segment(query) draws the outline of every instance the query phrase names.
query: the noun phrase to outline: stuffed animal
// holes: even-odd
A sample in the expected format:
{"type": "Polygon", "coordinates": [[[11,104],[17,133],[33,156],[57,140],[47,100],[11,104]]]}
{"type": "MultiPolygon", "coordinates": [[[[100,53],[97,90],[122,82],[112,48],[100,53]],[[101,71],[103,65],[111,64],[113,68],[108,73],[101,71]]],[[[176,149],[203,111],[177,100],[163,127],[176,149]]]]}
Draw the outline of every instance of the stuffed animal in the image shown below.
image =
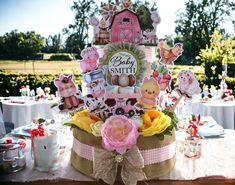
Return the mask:
{"type": "Polygon", "coordinates": [[[183,45],[181,43],[177,43],[173,46],[175,47],[170,48],[166,48],[165,45],[165,40],[164,42],[163,40],[159,42],[160,54],[161,57],[160,62],[167,65],[171,65],[175,64],[173,63],[178,57],[182,55],[183,49],[183,45]]]}
{"type": "Polygon", "coordinates": [[[143,108],[151,109],[152,108],[156,108],[157,104],[157,100],[156,99],[158,96],[160,92],[160,88],[157,81],[153,78],[152,77],[150,78],[145,77],[143,81],[142,85],[140,89],[141,97],[139,103],[139,104],[143,106],[143,108]]]}
{"type": "Polygon", "coordinates": [[[59,105],[59,109],[62,111],[65,111],[74,109],[80,107],[78,106],[85,102],[77,96],[78,91],[76,86],[73,80],[73,75],[66,76],[62,75],[60,75],[59,78],[55,79],[54,82],[55,85],[58,89],[60,97],[61,95],[62,100],[62,104],[59,105]]]}
{"type": "Polygon", "coordinates": [[[99,59],[99,55],[96,48],[94,47],[90,47],[86,49],[84,49],[81,53],[81,55],[83,59],[80,62],[80,68],[83,73],[84,73],[95,70],[97,67],[97,60],[99,59]]]}

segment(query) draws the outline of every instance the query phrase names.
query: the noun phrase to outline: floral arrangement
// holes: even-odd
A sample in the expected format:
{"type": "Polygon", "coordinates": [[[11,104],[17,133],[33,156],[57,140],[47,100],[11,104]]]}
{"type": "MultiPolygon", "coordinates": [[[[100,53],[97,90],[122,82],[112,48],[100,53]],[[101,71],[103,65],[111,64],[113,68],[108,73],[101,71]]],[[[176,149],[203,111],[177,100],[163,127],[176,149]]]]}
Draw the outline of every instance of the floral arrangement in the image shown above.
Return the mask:
{"type": "MultiPolygon", "coordinates": [[[[171,112],[166,110],[162,112],[152,109],[154,110],[149,110],[145,112],[142,116],[138,117],[137,116],[130,118],[128,118],[122,115],[115,115],[103,120],[99,117],[97,115],[93,114],[88,110],[84,110],[79,112],[72,113],[72,117],[70,122],[63,123],[68,126],[73,126],[92,134],[97,137],[102,137],[104,143],[106,143],[106,147],[108,141],[117,139],[117,143],[119,143],[118,138],[127,137],[123,135],[129,134],[133,135],[135,142],[140,134],[145,137],[151,136],[155,136],[162,140],[164,139],[164,135],[171,135],[174,128],[177,128],[177,124],[178,120],[175,114],[171,112]],[[112,131],[115,136],[108,133],[112,131]],[[111,138],[107,139],[109,135],[111,138]],[[123,136],[121,137],[115,137],[117,136],[123,136]]],[[[119,149],[114,146],[113,147],[116,151],[119,149]]]]}
{"type": "Polygon", "coordinates": [[[80,128],[77,130],[82,130],[87,133],[91,134],[97,138],[101,138],[101,144],[102,148],[94,147],[93,174],[90,175],[109,184],[113,184],[116,180],[118,164],[122,164],[121,173],[122,180],[126,184],[131,184],[130,181],[134,184],[136,184],[138,180],[143,180],[147,178],[143,170],[144,166],[144,159],[137,145],[138,138],[141,137],[148,138],[156,136],[156,141],[162,141],[165,135],[172,135],[173,128],[176,127],[177,120],[175,114],[167,112],[164,113],[154,109],[146,111],[143,115],[129,118],[123,115],[114,115],[104,119],[92,113],[88,110],[83,110],[72,114],[71,122],[65,123],[65,125],[80,128]]]}
{"type": "Polygon", "coordinates": [[[21,89],[19,90],[21,94],[21,96],[29,96],[30,94],[30,89],[29,85],[25,85],[27,86],[21,86],[21,89]]]}

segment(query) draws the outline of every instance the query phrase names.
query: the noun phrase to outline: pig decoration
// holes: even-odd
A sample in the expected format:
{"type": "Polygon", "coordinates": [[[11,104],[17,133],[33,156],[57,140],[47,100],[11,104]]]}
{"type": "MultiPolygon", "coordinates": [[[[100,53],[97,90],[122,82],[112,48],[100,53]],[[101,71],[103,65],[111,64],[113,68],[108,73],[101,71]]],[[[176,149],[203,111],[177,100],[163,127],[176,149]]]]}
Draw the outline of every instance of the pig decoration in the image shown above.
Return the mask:
{"type": "Polygon", "coordinates": [[[82,59],[83,58],[80,62],[80,69],[82,73],[84,73],[95,70],[97,67],[97,60],[99,59],[99,55],[96,48],[94,47],[90,47],[85,49],[81,52],[82,59]]]}

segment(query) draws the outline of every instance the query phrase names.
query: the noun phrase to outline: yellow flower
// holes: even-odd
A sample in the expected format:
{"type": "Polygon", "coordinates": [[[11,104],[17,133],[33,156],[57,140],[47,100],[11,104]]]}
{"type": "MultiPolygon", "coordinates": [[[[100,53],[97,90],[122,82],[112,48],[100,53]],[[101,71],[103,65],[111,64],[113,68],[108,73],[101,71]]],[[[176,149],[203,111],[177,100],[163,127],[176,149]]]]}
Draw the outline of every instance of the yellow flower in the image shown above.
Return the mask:
{"type": "Polygon", "coordinates": [[[92,132],[93,135],[98,137],[101,136],[101,128],[103,124],[103,121],[99,121],[93,124],[90,124],[90,125],[92,132]]]}
{"type": "Polygon", "coordinates": [[[140,128],[139,130],[141,135],[146,136],[151,136],[157,134],[159,134],[163,132],[170,126],[171,122],[171,118],[163,113],[156,110],[149,110],[148,112],[147,110],[143,116],[143,124],[140,128]]]}
{"type": "Polygon", "coordinates": [[[72,123],[73,124],[78,127],[82,129],[83,130],[87,131],[88,133],[92,133],[92,130],[90,126],[91,124],[95,124],[97,121],[101,121],[101,119],[97,116],[93,114],[91,114],[88,110],[84,110],[79,112],[78,112],[73,115],[75,116],[73,116],[71,121],[72,123]]]}

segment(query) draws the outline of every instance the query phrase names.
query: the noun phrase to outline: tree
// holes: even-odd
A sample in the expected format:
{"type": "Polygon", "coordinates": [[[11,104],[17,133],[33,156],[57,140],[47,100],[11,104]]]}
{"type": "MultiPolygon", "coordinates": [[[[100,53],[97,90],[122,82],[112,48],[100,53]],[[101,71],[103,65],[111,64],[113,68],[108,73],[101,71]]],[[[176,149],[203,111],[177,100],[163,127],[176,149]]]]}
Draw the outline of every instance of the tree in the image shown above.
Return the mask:
{"type": "Polygon", "coordinates": [[[65,49],[67,52],[74,53],[80,53],[85,47],[88,43],[88,27],[89,29],[88,21],[89,17],[91,17],[97,12],[98,8],[94,0],[77,0],[73,2],[73,7],[72,5],[71,10],[75,11],[75,20],[74,24],[70,24],[68,28],[63,29],[63,33],[67,35],[67,39],[65,43],[65,49]]]}
{"type": "Polygon", "coordinates": [[[222,35],[222,34],[217,31],[215,31],[211,37],[209,46],[208,44],[205,49],[201,49],[198,56],[195,58],[201,61],[204,67],[205,71],[205,77],[206,75],[205,82],[206,84],[211,85],[211,84],[218,85],[220,81],[219,76],[221,73],[222,75],[223,66],[224,66],[231,62],[234,62],[235,58],[235,40],[231,37],[227,36],[227,37],[222,35]]]}
{"type": "Polygon", "coordinates": [[[18,33],[17,30],[14,30],[9,33],[7,33],[3,36],[1,38],[0,45],[0,57],[3,59],[31,59],[40,51],[43,46],[44,40],[41,36],[32,31],[24,33],[22,32],[18,33]]]}
{"type": "Polygon", "coordinates": [[[45,45],[43,49],[43,52],[50,53],[58,53],[62,52],[63,49],[61,36],[62,35],[58,34],[53,36],[51,35],[49,35],[49,37],[45,39],[45,45]]]}
{"type": "Polygon", "coordinates": [[[175,31],[180,38],[182,39],[184,47],[184,52],[181,60],[186,60],[189,62],[196,62],[195,58],[199,53],[200,49],[205,48],[210,42],[210,35],[212,35],[216,29],[222,32],[226,32],[222,27],[224,21],[228,21],[228,20],[232,21],[232,17],[230,17],[232,13],[235,9],[235,3],[230,0],[190,0],[185,3],[186,8],[185,13],[177,13],[176,27],[175,31]]]}
{"type": "MultiPolygon", "coordinates": [[[[156,11],[158,10],[157,3],[155,1],[153,2],[149,0],[134,0],[136,1],[132,2],[130,9],[135,12],[136,12],[139,7],[139,6],[144,5],[150,8],[151,11],[156,11]]],[[[108,3],[110,3],[120,7],[123,8],[122,3],[121,5],[121,1],[117,0],[108,0],[108,3]]],[[[101,7],[105,5],[106,3],[101,2],[101,7]]]]}

